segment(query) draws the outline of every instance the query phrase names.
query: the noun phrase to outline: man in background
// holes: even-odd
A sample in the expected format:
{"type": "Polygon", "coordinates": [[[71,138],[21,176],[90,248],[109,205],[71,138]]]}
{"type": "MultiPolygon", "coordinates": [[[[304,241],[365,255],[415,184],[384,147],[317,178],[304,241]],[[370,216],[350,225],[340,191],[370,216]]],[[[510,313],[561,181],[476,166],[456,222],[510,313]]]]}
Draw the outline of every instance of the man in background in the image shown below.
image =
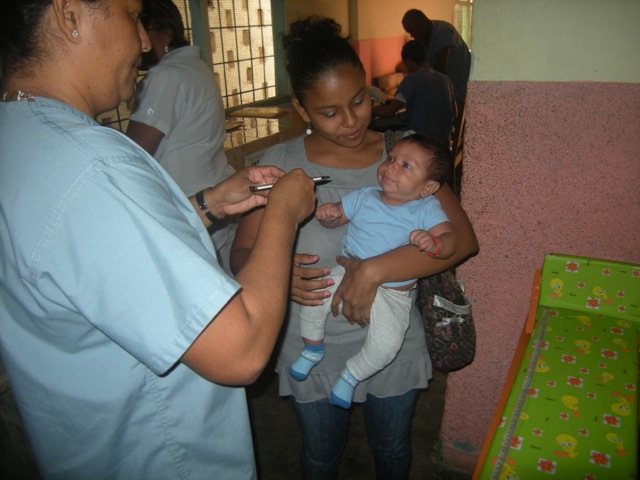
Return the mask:
{"type": "Polygon", "coordinates": [[[426,53],[426,48],[423,43],[417,40],[411,40],[403,46],[401,54],[403,63],[409,73],[402,80],[395,93],[395,97],[383,105],[374,107],[373,112],[374,116],[385,118],[389,118],[404,107],[407,112],[407,119],[403,129],[430,135],[438,139],[448,146],[451,137],[453,122],[457,115],[456,101],[454,97],[454,88],[450,79],[446,76],[425,63],[426,53]]]}
{"type": "Polygon", "coordinates": [[[470,50],[454,26],[447,22],[439,20],[430,20],[422,11],[415,9],[409,9],[403,17],[402,22],[404,30],[415,39],[421,41],[427,49],[426,63],[439,72],[443,73],[449,77],[453,83],[459,113],[462,113],[466,96],[467,85],[470,73],[471,57],[470,50]]]}

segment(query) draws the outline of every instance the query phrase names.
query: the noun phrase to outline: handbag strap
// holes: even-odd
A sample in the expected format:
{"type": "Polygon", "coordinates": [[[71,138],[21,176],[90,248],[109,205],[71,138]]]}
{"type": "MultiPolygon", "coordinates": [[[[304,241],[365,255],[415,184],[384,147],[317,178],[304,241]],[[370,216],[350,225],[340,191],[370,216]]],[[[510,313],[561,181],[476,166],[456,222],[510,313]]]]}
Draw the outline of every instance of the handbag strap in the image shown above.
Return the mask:
{"type": "Polygon", "coordinates": [[[459,315],[467,315],[471,313],[471,307],[470,303],[466,305],[458,305],[438,295],[434,295],[434,306],[440,307],[452,313],[459,315]]]}

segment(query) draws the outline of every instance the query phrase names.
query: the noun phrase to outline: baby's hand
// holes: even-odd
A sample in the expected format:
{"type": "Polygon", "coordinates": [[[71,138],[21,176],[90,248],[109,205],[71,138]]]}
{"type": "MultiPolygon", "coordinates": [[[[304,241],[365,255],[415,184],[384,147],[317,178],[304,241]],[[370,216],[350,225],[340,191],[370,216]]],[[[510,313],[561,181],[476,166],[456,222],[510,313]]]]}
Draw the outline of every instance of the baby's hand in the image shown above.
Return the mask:
{"type": "Polygon", "coordinates": [[[315,214],[316,218],[320,221],[333,221],[337,219],[341,218],[341,210],[337,203],[327,203],[317,206],[315,214]]]}
{"type": "Polygon", "coordinates": [[[427,231],[423,230],[413,230],[410,235],[410,243],[414,245],[422,251],[429,252],[435,249],[436,245],[433,237],[427,231]]]}

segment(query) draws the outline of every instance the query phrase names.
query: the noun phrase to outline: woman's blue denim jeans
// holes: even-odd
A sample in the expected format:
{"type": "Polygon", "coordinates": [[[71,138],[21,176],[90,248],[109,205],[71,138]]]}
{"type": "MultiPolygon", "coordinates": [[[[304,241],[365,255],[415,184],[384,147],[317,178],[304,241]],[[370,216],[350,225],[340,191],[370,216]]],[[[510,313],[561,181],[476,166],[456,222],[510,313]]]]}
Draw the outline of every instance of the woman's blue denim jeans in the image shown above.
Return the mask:
{"type": "MultiPolygon", "coordinates": [[[[399,480],[408,479],[412,460],[411,439],[411,424],[419,391],[412,390],[400,396],[383,398],[367,395],[367,400],[362,405],[368,441],[374,455],[376,480],[399,480]]],[[[302,470],[305,480],[337,480],[340,462],[347,440],[350,412],[332,405],[326,399],[308,403],[299,403],[291,396],[301,430],[303,442],[301,457],[302,470]]]]}

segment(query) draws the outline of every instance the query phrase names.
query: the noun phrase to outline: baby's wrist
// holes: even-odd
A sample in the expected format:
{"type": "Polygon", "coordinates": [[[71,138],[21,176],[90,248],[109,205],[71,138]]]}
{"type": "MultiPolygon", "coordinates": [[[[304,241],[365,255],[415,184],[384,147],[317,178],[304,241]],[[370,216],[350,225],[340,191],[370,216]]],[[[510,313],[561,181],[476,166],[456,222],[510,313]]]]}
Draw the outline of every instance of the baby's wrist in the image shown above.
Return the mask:
{"type": "Polygon", "coordinates": [[[435,236],[430,234],[429,235],[433,241],[433,244],[431,248],[427,251],[425,251],[426,254],[432,258],[437,259],[440,257],[441,251],[441,243],[439,239],[435,236]]]}

